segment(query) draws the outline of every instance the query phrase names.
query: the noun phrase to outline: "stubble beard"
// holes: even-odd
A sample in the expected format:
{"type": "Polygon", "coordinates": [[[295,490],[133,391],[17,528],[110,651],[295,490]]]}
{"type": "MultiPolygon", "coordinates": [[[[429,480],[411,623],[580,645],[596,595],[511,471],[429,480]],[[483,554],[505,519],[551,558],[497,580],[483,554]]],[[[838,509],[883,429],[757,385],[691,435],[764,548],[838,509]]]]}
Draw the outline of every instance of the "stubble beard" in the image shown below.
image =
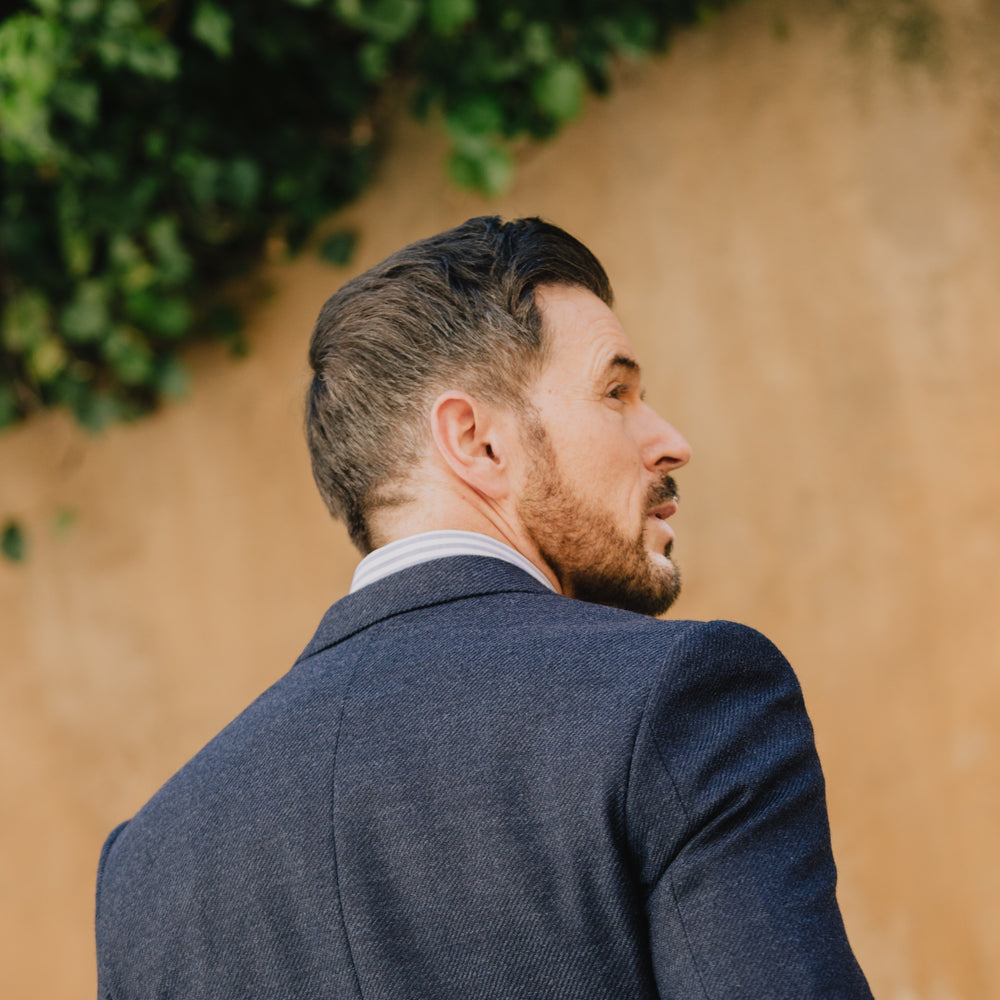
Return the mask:
{"type": "Polygon", "coordinates": [[[519,517],[545,561],[552,568],[566,594],[578,599],[648,615],[662,614],[673,604],[681,590],[680,573],[670,558],[671,543],[665,547],[662,560],[656,559],[645,543],[645,512],[679,495],[674,480],[666,475],[651,487],[636,536],[630,537],[618,527],[610,513],[600,508],[589,496],[576,495],[560,473],[557,457],[542,424],[533,420],[527,430],[525,444],[532,456],[528,484],[519,505],[519,517]]]}

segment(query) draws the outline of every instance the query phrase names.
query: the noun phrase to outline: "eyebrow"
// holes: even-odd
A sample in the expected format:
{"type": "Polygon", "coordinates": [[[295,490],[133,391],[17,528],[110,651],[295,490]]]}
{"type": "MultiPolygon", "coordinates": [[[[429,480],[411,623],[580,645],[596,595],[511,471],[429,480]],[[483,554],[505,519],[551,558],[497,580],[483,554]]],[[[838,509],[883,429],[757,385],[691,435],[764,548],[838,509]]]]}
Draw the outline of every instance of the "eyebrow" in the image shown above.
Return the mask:
{"type": "MultiPolygon", "coordinates": [[[[613,373],[623,370],[638,378],[641,376],[641,367],[635,359],[626,355],[619,354],[614,356],[605,368],[605,377],[609,376],[613,373]]],[[[643,389],[640,394],[640,398],[645,400],[647,390],[643,389]]]]}
{"type": "Polygon", "coordinates": [[[634,374],[638,375],[641,371],[639,363],[633,358],[622,354],[618,354],[613,357],[606,367],[605,372],[609,374],[617,369],[624,369],[634,374]]]}

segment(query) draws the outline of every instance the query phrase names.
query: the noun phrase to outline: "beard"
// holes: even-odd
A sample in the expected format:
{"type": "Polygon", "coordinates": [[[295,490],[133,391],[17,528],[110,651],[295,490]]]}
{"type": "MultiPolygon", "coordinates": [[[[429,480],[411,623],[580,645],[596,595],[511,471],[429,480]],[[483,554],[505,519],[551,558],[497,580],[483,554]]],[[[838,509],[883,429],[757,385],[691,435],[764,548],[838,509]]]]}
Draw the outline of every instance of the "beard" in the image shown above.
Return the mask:
{"type": "Polygon", "coordinates": [[[667,543],[659,559],[645,545],[646,512],[679,496],[674,479],[666,475],[651,486],[643,512],[643,520],[632,537],[617,526],[610,512],[572,489],[560,472],[556,455],[542,423],[533,420],[527,429],[525,444],[532,456],[526,488],[517,508],[522,522],[546,563],[552,568],[565,594],[574,598],[653,616],[666,611],[680,594],[681,582],[679,571],[670,558],[672,543],[667,543]]]}

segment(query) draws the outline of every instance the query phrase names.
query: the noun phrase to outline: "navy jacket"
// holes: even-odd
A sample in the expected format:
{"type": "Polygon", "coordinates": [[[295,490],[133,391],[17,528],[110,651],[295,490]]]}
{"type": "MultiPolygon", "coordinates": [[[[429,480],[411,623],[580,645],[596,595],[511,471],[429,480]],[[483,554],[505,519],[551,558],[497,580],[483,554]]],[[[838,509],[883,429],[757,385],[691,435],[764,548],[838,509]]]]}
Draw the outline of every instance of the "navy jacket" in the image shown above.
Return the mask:
{"type": "Polygon", "coordinates": [[[838,910],[821,771],[797,681],[781,654],[761,634],[731,623],[667,622],[556,596],[516,567],[485,557],[458,557],[420,565],[364,588],[333,605],[296,665],[194,758],[129,822],[111,833],[101,857],[96,911],[101,1000],[142,998],[404,1000],[671,998],[675,1000],[858,1000],[871,995],[849,947],[838,910]]]}

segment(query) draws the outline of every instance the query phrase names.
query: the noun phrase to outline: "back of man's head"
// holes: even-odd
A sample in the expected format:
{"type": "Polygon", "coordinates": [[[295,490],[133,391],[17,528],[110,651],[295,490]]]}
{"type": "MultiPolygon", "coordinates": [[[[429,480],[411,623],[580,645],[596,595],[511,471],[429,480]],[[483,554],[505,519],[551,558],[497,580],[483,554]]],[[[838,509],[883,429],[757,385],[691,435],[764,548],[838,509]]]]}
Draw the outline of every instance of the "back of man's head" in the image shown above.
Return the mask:
{"type": "Polygon", "coordinates": [[[322,307],[309,347],[313,378],[307,395],[306,428],[315,481],[332,515],[344,521],[354,544],[364,553],[372,550],[371,515],[375,510],[408,502],[407,478],[421,462],[427,446],[427,415],[436,396],[446,388],[461,389],[486,401],[516,408],[525,404],[525,394],[545,359],[543,320],[534,300],[535,288],[547,285],[578,285],[611,305],[612,291],[603,267],[585,246],[561,229],[533,217],[504,223],[497,217],[479,217],[441,234],[408,245],[339,289],[322,307]]]}

